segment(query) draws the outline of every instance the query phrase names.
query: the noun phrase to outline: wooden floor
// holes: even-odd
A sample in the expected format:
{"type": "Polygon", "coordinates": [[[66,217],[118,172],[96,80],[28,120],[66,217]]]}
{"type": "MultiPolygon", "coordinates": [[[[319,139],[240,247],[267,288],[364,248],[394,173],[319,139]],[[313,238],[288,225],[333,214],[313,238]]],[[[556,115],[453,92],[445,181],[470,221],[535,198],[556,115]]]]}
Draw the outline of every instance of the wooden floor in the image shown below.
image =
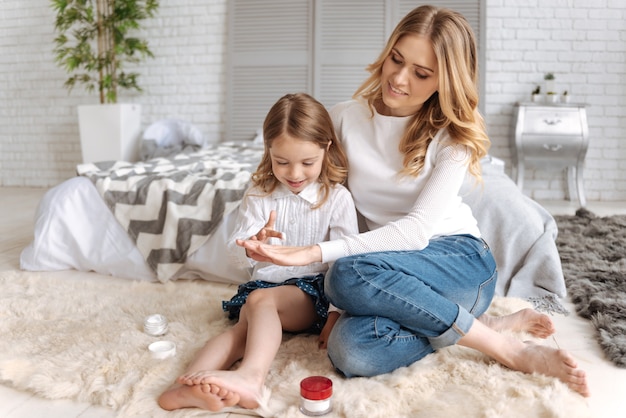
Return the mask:
{"type": "MultiPolygon", "coordinates": [[[[551,344],[566,349],[576,357],[581,367],[587,371],[593,396],[588,401],[595,418],[626,418],[626,370],[615,367],[605,359],[594,337],[594,331],[590,323],[574,314],[573,305],[567,301],[566,306],[572,313],[568,316],[557,315],[552,317],[558,330],[551,344]]],[[[32,240],[33,218],[36,206],[45,190],[26,188],[0,188],[0,259],[0,271],[19,269],[19,253],[32,240]]],[[[66,400],[57,400],[53,401],[42,399],[30,393],[14,390],[8,384],[0,385],[0,417],[5,418],[70,418],[74,417],[91,418],[106,418],[115,417],[115,413],[109,409],[66,400]]],[[[623,201],[607,204],[596,204],[589,202],[588,209],[600,216],[626,212],[626,205],[623,201]]],[[[577,206],[570,202],[540,202],[554,214],[573,214],[577,206]]],[[[226,414],[209,415],[212,417],[232,418],[244,415],[226,414]]]]}

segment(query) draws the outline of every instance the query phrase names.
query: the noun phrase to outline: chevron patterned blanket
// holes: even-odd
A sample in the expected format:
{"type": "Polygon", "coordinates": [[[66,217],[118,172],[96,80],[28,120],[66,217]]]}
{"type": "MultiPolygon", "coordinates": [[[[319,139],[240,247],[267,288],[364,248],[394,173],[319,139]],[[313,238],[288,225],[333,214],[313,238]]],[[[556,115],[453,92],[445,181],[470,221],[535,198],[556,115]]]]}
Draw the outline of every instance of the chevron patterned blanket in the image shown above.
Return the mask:
{"type": "Polygon", "coordinates": [[[251,173],[255,170],[262,155],[262,149],[252,145],[237,143],[220,143],[193,153],[179,154],[166,158],[157,158],[142,162],[132,163],[116,161],[82,164],[77,167],[77,174],[91,179],[101,196],[116,218],[125,229],[161,282],[167,281],[175,275],[183,265],[187,257],[203,245],[225,215],[237,207],[249,183],[251,173]]]}

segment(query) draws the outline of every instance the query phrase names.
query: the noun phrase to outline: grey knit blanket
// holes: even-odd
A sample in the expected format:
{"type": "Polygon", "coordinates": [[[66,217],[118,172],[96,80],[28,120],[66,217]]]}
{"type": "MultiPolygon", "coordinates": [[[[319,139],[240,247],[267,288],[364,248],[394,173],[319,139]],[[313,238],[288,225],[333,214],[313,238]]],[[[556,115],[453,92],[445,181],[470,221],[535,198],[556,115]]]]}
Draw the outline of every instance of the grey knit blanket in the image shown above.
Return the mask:
{"type": "Polygon", "coordinates": [[[188,256],[204,244],[225,215],[237,207],[262,154],[262,149],[249,145],[229,143],[221,143],[198,151],[165,158],[156,158],[143,162],[132,163],[116,161],[82,164],[77,167],[77,173],[92,180],[102,198],[135,243],[149,265],[155,272],[160,281],[165,282],[175,275],[185,262],[188,256]]]}

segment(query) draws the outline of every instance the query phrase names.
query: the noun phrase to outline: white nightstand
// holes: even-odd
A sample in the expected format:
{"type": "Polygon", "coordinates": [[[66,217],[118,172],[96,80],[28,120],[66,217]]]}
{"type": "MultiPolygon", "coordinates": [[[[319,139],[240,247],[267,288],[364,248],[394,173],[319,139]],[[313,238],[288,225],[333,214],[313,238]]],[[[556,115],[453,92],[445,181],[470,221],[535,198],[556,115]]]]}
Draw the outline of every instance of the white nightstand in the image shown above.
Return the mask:
{"type": "Polygon", "coordinates": [[[531,167],[541,169],[567,169],[568,188],[567,195],[569,200],[573,200],[575,187],[580,205],[584,207],[586,203],[583,182],[583,165],[589,142],[586,109],[586,104],[575,103],[545,104],[523,102],[516,104],[515,109],[514,132],[511,139],[511,143],[513,151],[513,168],[514,178],[519,188],[523,189],[525,167],[531,167]]]}

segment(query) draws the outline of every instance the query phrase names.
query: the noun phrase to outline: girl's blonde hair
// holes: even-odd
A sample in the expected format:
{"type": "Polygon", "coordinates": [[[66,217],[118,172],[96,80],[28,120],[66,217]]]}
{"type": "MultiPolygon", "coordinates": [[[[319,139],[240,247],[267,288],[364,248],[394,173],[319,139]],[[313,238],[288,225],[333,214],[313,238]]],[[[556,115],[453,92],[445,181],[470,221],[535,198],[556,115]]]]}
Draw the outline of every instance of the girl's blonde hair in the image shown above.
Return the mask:
{"type": "Polygon", "coordinates": [[[261,161],[256,171],[252,176],[252,182],[267,194],[272,193],[280,182],[272,174],[272,165],[270,153],[270,149],[274,140],[280,137],[285,136],[295,139],[314,142],[321,148],[325,150],[321,172],[318,180],[322,185],[319,200],[314,208],[322,206],[328,198],[331,189],[334,185],[343,183],[347,179],[348,167],[348,161],[345,153],[336,136],[331,118],[327,110],[322,104],[306,93],[298,93],[284,95],[271,108],[266,117],[263,125],[264,153],[261,161]]]}
{"type": "Polygon", "coordinates": [[[427,147],[439,130],[446,128],[454,142],[466,146],[472,152],[468,170],[478,181],[482,181],[480,166],[480,159],[485,156],[490,145],[483,119],[478,111],[478,90],[477,86],[478,68],[476,43],[474,33],[465,18],[457,12],[448,9],[429,6],[421,6],[408,13],[398,24],[392,33],[384,49],[376,61],[366,68],[372,75],[355,91],[354,98],[361,97],[367,100],[373,115],[375,103],[382,101],[381,77],[383,64],[398,41],[405,35],[417,35],[425,37],[431,41],[438,64],[438,90],[427,100],[416,114],[411,117],[399,147],[404,157],[402,174],[417,176],[424,165],[427,147]]]}

